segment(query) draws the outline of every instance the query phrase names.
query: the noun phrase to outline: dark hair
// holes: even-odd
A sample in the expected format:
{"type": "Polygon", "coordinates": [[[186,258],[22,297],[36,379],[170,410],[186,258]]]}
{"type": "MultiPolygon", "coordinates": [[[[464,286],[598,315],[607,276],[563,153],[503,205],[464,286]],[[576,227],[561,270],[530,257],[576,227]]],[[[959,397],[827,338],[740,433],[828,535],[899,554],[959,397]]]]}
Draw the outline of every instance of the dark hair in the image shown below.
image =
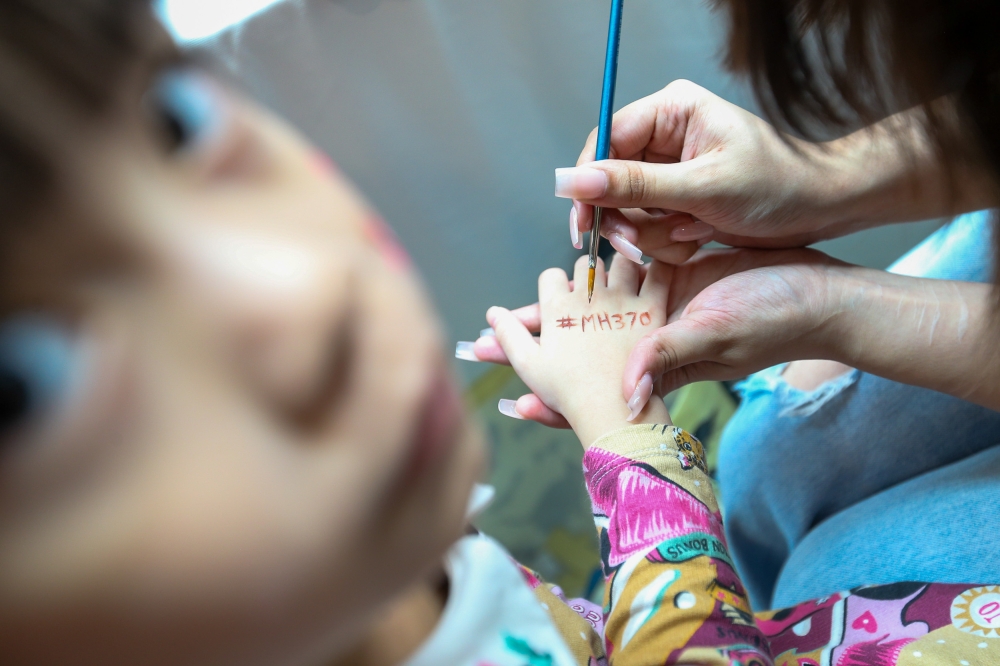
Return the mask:
{"type": "Polygon", "coordinates": [[[781,128],[812,139],[824,130],[848,130],[877,121],[899,110],[919,106],[925,131],[949,167],[964,163],[987,169],[995,183],[1000,172],[1000,3],[993,0],[714,0],[728,10],[731,23],[727,62],[731,69],[749,75],[765,116],[781,128]]]}
{"type": "Polygon", "coordinates": [[[106,112],[113,103],[130,66],[134,65],[148,45],[155,21],[148,0],[0,0],[0,211],[1,219],[10,220],[44,196],[52,185],[56,171],[59,130],[58,125],[68,117],[95,118],[106,112]]]}

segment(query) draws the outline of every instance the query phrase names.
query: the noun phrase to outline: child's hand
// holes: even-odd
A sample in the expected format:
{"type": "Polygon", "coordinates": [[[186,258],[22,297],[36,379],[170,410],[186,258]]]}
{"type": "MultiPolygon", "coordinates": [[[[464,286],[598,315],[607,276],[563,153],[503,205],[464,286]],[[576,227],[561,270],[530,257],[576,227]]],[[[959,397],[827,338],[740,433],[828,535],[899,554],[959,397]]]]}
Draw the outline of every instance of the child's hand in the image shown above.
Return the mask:
{"type": "MultiPolygon", "coordinates": [[[[560,269],[548,269],[539,277],[539,301],[541,321],[541,337],[535,339],[520,320],[504,308],[491,308],[486,315],[499,342],[518,375],[545,404],[565,417],[586,447],[601,436],[634,422],[669,423],[669,416],[661,400],[652,400],[636,415],[621,398],[621,379],[626,361],[635,343],[645,335],[666,324],[666,310],[669,270],[657,262],[650,265],[640,288],[640,266],[616,255],[606,279],[602,265],[598,265],[593,302],[588,304],[586,288],[588,267],[586,255],[576,262],[574,284],[579,286],[571,291],[566,273],[560,269]]],[[[638,389],[644,399],[653,389],[647,379],[638,389]]]]}

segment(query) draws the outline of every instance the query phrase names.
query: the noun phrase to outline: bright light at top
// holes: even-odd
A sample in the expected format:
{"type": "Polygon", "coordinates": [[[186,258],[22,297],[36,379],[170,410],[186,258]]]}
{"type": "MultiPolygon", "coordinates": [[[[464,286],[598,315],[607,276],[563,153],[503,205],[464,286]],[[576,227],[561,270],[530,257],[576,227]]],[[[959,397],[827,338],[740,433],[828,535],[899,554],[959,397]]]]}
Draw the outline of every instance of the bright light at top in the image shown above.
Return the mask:
{"type": "Polygon", "coordinates": [[[280,0],[158,0],[157,9],[167,27],[179,42],[192,41],[210,36],[244,20],[254,14],[279,1],[280,0]]]}

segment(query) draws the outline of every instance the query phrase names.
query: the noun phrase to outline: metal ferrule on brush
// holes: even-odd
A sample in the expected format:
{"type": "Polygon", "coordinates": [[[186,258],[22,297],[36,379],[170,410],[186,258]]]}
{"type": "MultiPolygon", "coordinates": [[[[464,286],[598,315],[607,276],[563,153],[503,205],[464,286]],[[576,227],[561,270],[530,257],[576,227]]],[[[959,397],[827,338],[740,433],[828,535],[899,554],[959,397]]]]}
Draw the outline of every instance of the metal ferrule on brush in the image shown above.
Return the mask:
{"type": "Polygon", "coordinates": [[[588,284],[588,303],[592,300],[594,289],[596,274],[596,269],[598,254],[598,248],[600,240],[600,229],[602,214],[602,208],[596,206],[594,210],[593,228],[590,236],[589,257],[588,284]]]}

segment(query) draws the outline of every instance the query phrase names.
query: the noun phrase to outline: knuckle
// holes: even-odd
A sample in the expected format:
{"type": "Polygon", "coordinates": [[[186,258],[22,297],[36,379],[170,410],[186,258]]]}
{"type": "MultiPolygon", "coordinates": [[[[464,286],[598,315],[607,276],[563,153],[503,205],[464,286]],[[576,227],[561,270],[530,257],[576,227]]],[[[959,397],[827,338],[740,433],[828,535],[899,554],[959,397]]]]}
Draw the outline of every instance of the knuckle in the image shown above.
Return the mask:
{"type": "Polygon", "coordinates": [[[681,78],[670,82],[662,91],[669,95],[695,95],[705,90],[703,87],[695,83],[690,80],[681,78]]]}
{"type": "Polygon", "coordinates": [[[680,359],[676,349],[669,341],[664,333],[658,331],[643,341],[647,343],[649,353],[654,363],[659,374],[675,370],[677,369],[680,363],[680,359]]]}
{"type": "Polygon", "coordinates": [[[644,170],[641,165],[634,163],[627,163],[623,170],[623,182],[621,184],[622,194],[626,200],[634,203],[643,201],[646,197],[648,186],[647,178],[644,170]]]}

